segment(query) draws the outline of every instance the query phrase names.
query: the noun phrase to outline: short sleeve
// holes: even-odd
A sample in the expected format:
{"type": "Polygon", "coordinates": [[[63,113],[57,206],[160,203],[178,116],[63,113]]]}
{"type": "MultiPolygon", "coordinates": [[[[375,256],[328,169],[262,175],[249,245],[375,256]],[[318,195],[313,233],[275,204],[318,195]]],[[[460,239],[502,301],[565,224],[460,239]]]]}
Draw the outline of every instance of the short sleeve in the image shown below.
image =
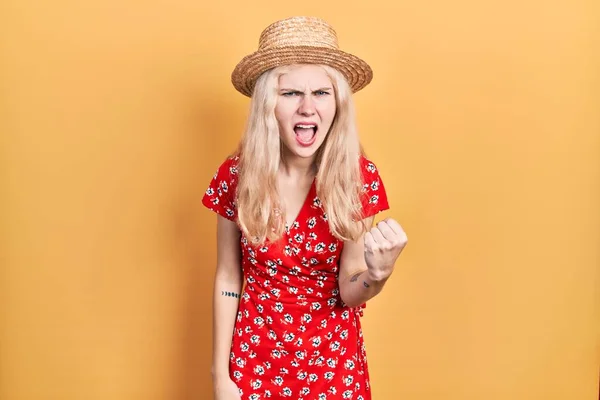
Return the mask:
{"type": "Polygon", "coordinates": [[[389,206],[386,191],[382,180],[376,165],[371,161],[362,156],[360,162],[361,170],[363,177],[363,194],[361,199],[363,210],[363,219],[377,214],[378,213],[389,209],[389,206]]]}
{"type": "Polygon", "coordinates": [[[230,220],[235,221],[237,217],[235,197],[235,193],[238,175],[237,164],[237,157],[229,157],[219,167],[212,179],[202,199],[202,204],[210,210],[230,220]]]}

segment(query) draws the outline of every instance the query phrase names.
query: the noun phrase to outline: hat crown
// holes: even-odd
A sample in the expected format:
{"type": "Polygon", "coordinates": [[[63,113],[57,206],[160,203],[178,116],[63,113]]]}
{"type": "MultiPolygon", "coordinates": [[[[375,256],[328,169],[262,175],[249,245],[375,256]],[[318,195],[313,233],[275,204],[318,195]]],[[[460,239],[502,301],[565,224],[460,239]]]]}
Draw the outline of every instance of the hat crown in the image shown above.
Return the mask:
{"type": "Polygon", "coordinates": [[[338,44],[337,35],[334,29],[325,21],[319,18],[313,17],[292,17],[290,18],[278,21],[268,26],[261,34],[259,40],[259,50],[265,50],[273,48],[293,46],[300,46],[321,47],[333,49],[339,49],[338,44]]]}

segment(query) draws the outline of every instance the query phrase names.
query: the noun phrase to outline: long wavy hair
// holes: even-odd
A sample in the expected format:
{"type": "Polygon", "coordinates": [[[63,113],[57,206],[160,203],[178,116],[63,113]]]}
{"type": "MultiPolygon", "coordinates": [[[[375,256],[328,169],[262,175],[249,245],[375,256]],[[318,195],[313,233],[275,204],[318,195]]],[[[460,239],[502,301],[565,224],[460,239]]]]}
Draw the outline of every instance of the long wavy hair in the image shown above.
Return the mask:
{"type": "MultiPolygon", "coordinates": [[[[282,160],[279,127],[274,111],[277,103],[279,80],[280,76],[290,70],[293,66],[283,66],[266,72],[257,80],[250,104],[250,109],[245,130],[235,154],[239,157],[239,178],[236,195],[238,222],[244,234],[255,245],[263,244],[266,240],[275,242],[283,235],[285,228],[285,211],[280,201],[277,176],[282,160]]],[[[360,195],[363,184],[359,161],[364,152],[358,138],[352,92],[345,78],[336,70],[327,66],[322,66],[332,82],[335,94],[336,112],[328,134],[316,154],[316,190],[327,217],[330,230],[335,237],[341,240],[356,240],[367,230],[362,217],[360,195]]]]}

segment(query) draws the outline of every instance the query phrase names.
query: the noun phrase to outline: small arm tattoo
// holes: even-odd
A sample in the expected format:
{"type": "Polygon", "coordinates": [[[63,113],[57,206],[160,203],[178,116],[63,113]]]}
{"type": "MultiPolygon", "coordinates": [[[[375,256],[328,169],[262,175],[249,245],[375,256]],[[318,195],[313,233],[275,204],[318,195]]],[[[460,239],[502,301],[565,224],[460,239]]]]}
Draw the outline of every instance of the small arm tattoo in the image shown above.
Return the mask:
{"type": "Polygon", "coordinates": [[[365,281],[363,281],[363,285],[365,288],[369,288],[371,286],[365,281]]]}
{"type": "Polygon", "coordinates": [[[232,292],[224,291],[222,291],[222,295],[225,296],[229,297],[240,298],[240,295],[236,293],[232,292]]]}
{"type": "Polygon", "coordinates": [[[359,273],[355,275],[350,279],[350,282],[356,282],[358,279],[361,273],[359,273]]]}

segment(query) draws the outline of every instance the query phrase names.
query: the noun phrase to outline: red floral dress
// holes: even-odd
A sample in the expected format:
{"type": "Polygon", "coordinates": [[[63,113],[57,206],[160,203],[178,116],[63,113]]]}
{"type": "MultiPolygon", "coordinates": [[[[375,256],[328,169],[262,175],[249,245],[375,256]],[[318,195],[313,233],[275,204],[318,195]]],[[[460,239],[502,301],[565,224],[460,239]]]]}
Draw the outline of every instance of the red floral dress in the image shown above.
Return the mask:
{"type": "MultiPolygon", "coordinates": [[[[326,213],[322,209],[314,181],[295,221],[287,228],[280,242],[257,247],[251,245],[245,237],[241,237],[242,265],[246,285],[241,297],[232,340],[230,359],[230,376],[238,386],[243,400],[275,399],[328,400],[340,399],[369,400],[371,395],[364,342],[359,318],[364,307],[349,308],[341,301],[338,282],[339,264],[343,243],[329,232],[326,213]]],[[[236,157],[230,157],[220,166],[202,200],[206,207],[228,219],[236,221],[235,193],[238,174],[236,157]]],[[[364,178],[363,214],[367,217],[389,208],[386,193],[376,166],[362,156],[360,162],[364,178]]]]}

